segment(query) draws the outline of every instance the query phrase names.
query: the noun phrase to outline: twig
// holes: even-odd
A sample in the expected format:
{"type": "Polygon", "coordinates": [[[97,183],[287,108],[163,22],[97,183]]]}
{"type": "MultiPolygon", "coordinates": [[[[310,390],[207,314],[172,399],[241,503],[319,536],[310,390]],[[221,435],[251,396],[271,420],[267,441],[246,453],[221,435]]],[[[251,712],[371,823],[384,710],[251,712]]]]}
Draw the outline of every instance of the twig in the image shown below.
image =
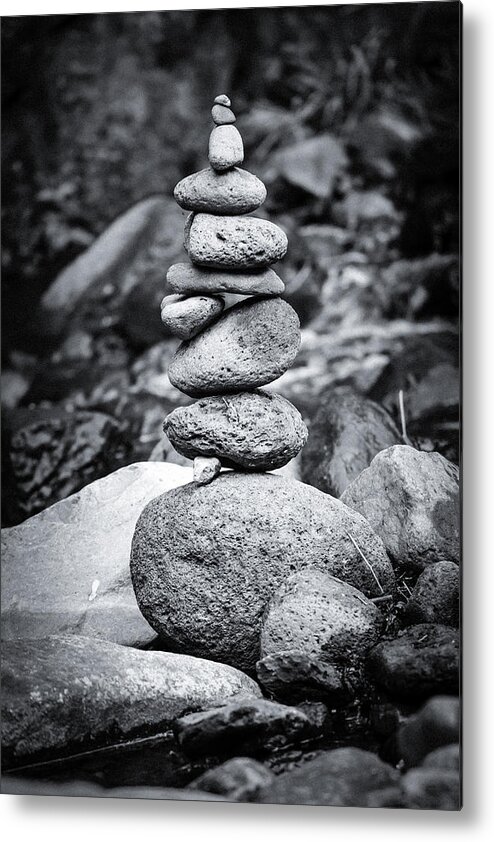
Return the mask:
{"type": "Polygon", "coordinates": [[[402,437],[403,441],[408,445],[412,446],[411,440],[409,438],[407,434],[406,421],[404,405],[404,399],[403,390],[400,389],[398,395],[399,406],[401,423],[402,437]]]}
{"type": "Polygon", "coordinates": [[[379,588],[380,592],[384,595],[384,590],[382,587],[372,566],[360,548],[351,534],[347,532],[346,534],[352,542],[365,563],[370,570],[379,588]]]}

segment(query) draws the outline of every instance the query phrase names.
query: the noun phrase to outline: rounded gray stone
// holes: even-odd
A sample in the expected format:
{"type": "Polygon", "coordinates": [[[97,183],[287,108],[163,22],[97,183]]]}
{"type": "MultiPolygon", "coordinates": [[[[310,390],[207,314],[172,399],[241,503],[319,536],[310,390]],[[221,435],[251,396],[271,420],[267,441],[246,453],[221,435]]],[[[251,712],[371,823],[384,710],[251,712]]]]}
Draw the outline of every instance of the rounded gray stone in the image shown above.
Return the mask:
{"type": "Polygon", "coordinates": [[[458,627],[459,620],[460,573],[458,565],[452,562],[442,561],[428,566],[419,576],[408,601],[404,612],[407,623],[438,623],[458,627]]]}
{"type": "Polygon", "coordinates": [[[461,718],[460,700],[456,697],[436,695],[427,700],[422,707],[405,722],[399,729],[397,735],[397,746],[400,758],[404,761],[407,767],[417,766],[436,749],[458,743],[460,738],[461,718]]]}
{"type": "Polygon", "coordinates": [[[194,216],[186,238],[185,247],[192,262],[198,265],[214,268],[243,270],[263,268],[283,258],[286,253],[288,243],[286,235],[277,225],[264,219],[238,216],[220,217],[204,213],[199,213],[194,216]]]}
{"type": "Polygon", "coordinates": [[[220,459],[223,466],[265,471],[281,467],[294,458],[303,446],[307,438],[307,429],[298,410],[282,396],[261,391],[203,398],[189,406],[176,408],[165,419],[164,430],[177,451],[192,460],[196,456],[215,456],[220,459]]]}
{"type": "Polygon", "coordinates": [[[194,338],[180,346],[171,361],[168,373],[170,382],[183,392],[193,397],[252,389],[269,383],[288,369],[298,352],[300,341],[299,320],[293,308],[280,298],[254,298],[238,304],[225,312],[217,321],[194,338]]]}
{"type": "Polygon", "coordinates": [[[231,101],[229,97],[225,94],[221,94],[221,95],[216,96],[214,100],[214,104],[219,104],[225,106],[229,108],[231,105],[231,101]]]}
{"type": "Polygon", "coordinates": [[[197,655],[204,654],[224,662],[253,669],[260,653],[261,618],[270,598],[290,573],[313,565],[347,581],[369,596],[377,596],[381,592],[375,578],[386,593],[393,587],[394,575],[383,546],[366,521],[333,498],[297,481],[270,474],[248,474],[224,472],[210,485],[200,486],[191,484],[154,499],[142,512],[135,530],[131,554],[131,575],[140,609],[152,626],[182,651],[197,655]]]}
{"type": "Polygon", "coordinates": [[[234,113],[230,108],[224,104],[216,103],[216,101],[211,110],[211,114],[214,121],[216,125],[230,124],[235,122],[236,118],[234,113]]]}
{"type": "Polygon", "coordinates": [[[242,138],[237,128],[233,125],[223,125],[221,126],[216,126],[210,134],[208,152],[209,163],[214,170],[221,172],[240,165],[244,159],[244,148],[242,138]]]}
{"type": "Polygon", "coordinates": [[[313,654],[323,654],[331,662],[345,665],[349,662],[363,657],[378,640],[383,627],[383,616],[377,607],[357,589],[323,571],[306,568],[288,577],[271,599],[262,622],[261,641],[261,658],[291,649],[313,654]]]}
{"type": "Polygon", "coordinates": [[[161,319],[164,325],[175,335],[183,339],[190,339],[216,319],[224,308],[223,298],[211,296],[187,296],[174,294],[165,297],[161,303],[161,319]]]}
{"type": "Polygon", "coordinates": [[[249,213],[260,207],[266,198],[266,189],[263,183],[254,175],[237,167],[235,167],[224,172],[216,172],[211,168],[207,168],[186,177],[177,184],[174,191],[174,196],[177,202],[183,209],[199,213],[203,213],[232,216],[249,213]]]}
{"type": "Polygon", "coordinates": [[[250,295],[281,295],[285,288],[284,283],[272,269],[268,268],[257,272],[243,273],[224,272],[197,267],[190,263],[178,263],[172,265],[167,272],[166,280],[171,289],[178,293],[232,293],[250,295]]]}

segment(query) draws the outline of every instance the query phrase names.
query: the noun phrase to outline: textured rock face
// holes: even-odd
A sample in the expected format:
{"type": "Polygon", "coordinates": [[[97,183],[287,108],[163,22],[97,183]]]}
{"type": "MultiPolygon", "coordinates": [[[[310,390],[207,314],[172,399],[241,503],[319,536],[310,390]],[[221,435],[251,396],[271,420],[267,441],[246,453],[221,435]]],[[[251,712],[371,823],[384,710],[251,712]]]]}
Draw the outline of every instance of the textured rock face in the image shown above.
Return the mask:
{"type": "Polygon", "coordinates": [[[459,699],[451,696],[435,696],[427,701],[416,714],[410,717],[404,725],[398,730],[398,749],[401,757],[407,766],[414,766],[419,764],[432,750],[458,742],[460,733],[460,704],[459,699]]]}
{"type": "Polygon", "coordinates": [[[376,454],[382,450],[400,442],[400,435],[392,419],[384,409],[372,401],[358,395],[350,389],[342,387],[325,392],[318,411],[311,424],[309,440],[304,450],[301,463],[302,479],[319,489],[334,496],[339,497],[351,482],[369,465],[376,454]]]}
{"type": "Polygon", "coordinates": [[[309,654],[323,654],[329,662],[345,665],[351,661],[365,656],[366,652],[376,643],[383,624],[382,615],[378,608],[357,589],[321,571],[306,568],[288,577],[271,599],[262,622],[261,641],[261,656],[273,655],[288,648],[309,654]]]}
{"type": "Polygon", "coordinates": [[[249,295],[281,295],[286,287],[283,282],[273,270],[269,268],[257,272],[247,273],[231,273],[204,269],[187,263],[178,263],[171,266],[167,273],[166,280],[170,287],[178,293],[224,293],[235,293],[249,295]]]}
{"type": "Polygon", "coordinates": [[[265,690],[282,700],[292,702],[309,699],[323,699],[335,707],[349,700],[352,694],[348,690],[343,678],[342,671],[333,664],[329,663],[325,658],[315,654],[309,654],[305,651],[284,650],[272,655],[268,655],[256,663],[256,671],[258,679],[265,690]]]}
{"type": "Polygon", "coordinates": [[[459,499],[458,468],[437,453],[424,453],[407,446],[393,446],[379,453],[373,460],[370,466],[359,475],[342,495],[343,502],[363,515],[382,539],[390,555],[398,565],[420,570],[437,561],[450,561],[458,563],[460,547],[459,536],[459,499]]]}
{"type": "Polygon", "coordinates": [[[217,172],[213,169],[208,168],[188,176],[178,183],[174,191],[174,195],[177,202],[183,209],[199,213],[228,216],[235,216],[239,214],[246,214],[256,210],[266,199],[266,189],[262,182],[254,175],[236,167],[225,172],[217,172]]]}
{"type": "Polygon", "coordinates": [[[103,638],[122,644],[137,646],[150,642],[156,635],[138,609],[130,578],[129,561],[131,541],[136,522],[144,506],[152,499],[165,491],[190,481],[192,474],[190,469],[163,463],[138,463],[121,469],[106,477],[88,485],[78,493],[60,502],[16,527],[2,531],[2,638],[38,638],[66,631],[103,638]]]}
{"type": "Polygon", "coordinates": [[[226,796],[233,800],[240,801],[255,801],[261,790],[273,781],[274,775],[267,766],[249,757],[235,757],[216,767],[207,771],[189,785],[190,790],[204,791],[226,796]]]}
{"type": "Polygon", "coordinates": [[[418,578],[405,610],[406,621],[410,623],[437,623],[457,627],[459,623],[459,601],[460,573],[458,565],[445,561],[432,564],[423,571],[418,578]]]}
{"type": "Polygon", "coordinates": [[[287,303],[278,298],[254,298],[236,305],[222,315],[215,323],[178,349],[169,366],[169,377],[172,384],[187,394],[193,396],[214,395],[219,392],[238,391],[255,388],[272,381],[288,368],[296,355],[300,344],[299,323],[296,313],[287,303]]]}
{"type": "Polygon", "coordinates": [[[232,125],[224,125],[222,126],[217,126],[211,133],[209,140],[208,155],[209,161],[214,170],[221,171],[240,165],[243,161],[244,157],[244,150],[242,138],[237,128],[232,125]]]}
{"type": "Polygon", "coordinates": [[[218,317],[224,308],[224,301],[220,297],[208,296],[196,296],[186,297],[182,295],[171,295],[164,298],[161,304],[161,319],[163,324],[175,335],[185,340],[190,339],[207,326],[218,317]]]}
{"type": "Polygon", "coordinates": [[[239,271],[262,268],[281,259],[287,251],[287,236],[277,225],[264,219],[238,216],[220,217],[198,212],[193,218],[186,236],[185,246],[191,261],[197,265],[220,269],[234,269],[239,271]]]}
{"type": "Polygon", "coordinates": [[[253,668],[259,657],[259,639],[262,614],[270,597],[291,572],[313,565],[349,582],[369,596],[376,596],[393,588],[394,576],[382,544],[365,521],[335,499],[299,482],[268,474],[225,473],[219,476],[212,484],[201,487],[190,485],[161,496],[145,508],[137,524],[132,546],[131,573],[140,608],[153,627],[191,654],[203,654],[245,668],[253,668]],[[366,563],[357,547],[365,552],[366,563]]]}
{"type": "Polygon", "coordinates": [[[256,698],[261,693],[255,682],[240,672],[222,664],[163,652],[145,652],[90,638],[61,635],[35,641],[12,641],[4,643],[2,662],[2,743],[4,764],[15,764],[36,756],[66,754],[73,750],[113,743],[132,735],[156,733],[189,710],[256,698]]]}
{"type": "Polygon", "coordinates": [[[307,439],[307,430],[298,410],[281,396],[258,391],[253,392],[204,398],[187,407],[178,408],[168,415],[164,423],[164,430],[177,451],[191,459],[200,455],[219,457],[224,466],[267,471],[283,466],[299,452],[307,439]]]}

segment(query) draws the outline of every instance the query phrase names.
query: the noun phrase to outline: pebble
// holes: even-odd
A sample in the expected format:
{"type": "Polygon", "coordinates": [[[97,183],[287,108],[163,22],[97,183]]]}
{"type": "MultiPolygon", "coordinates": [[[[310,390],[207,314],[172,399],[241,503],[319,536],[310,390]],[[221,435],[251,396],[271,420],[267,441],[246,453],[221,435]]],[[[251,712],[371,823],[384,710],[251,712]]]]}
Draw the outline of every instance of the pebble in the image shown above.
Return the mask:
{"type": "Polygon", "coordinates": [[[200,456],[218,457],[225,467],[239,467],[251,470],[268,471],[285,465],[301,450],[307,438],[307,429],[298,410],[281,396],[260,391],[248,392],[203,398],[189,406],[176,408],[164,420],[164,430],[177,451],[189,458],[200,456]]]}
{"type": "Polygon", "coordinates": [[[221,470],[221,462],[216,458],[207,458],[198,456],[194,459],[193,472],[193,481],[198,485],[205,485],[213,481],[219,474],[221,470]]]}
{"type": "Polygon", "coordinates": [[[208,770],[198,778],[188,785],[188,789],[208,792],[226,796],[235,801],[255,801],[262,788],[272,782],[274,775],[268,767],[256,760],[248,757],[235,757],[212,769],[208,770]]]}
{"type": "Polygon", "coordinates": [[[232,273],[203,269],[188,263],[178,263],[172,265],[167,272],[166,279],[169,286],[178,293],[229,293],[249,295],[281,295],[285,288],[284,283],[272,269],[268,268],[258,272],[246,273],[232,273]]]}
{"type": "Polygon", "coordinates": [[[236,120],[236,116],[230,108],[223,104],[215,103],[212,108],[211,113],[213,120],[216,125],[233,124],[236,120]]]}
{"type": "Polygon", "coordinates": [[[432,751],[441,747],[458,743],[460,734],[460,703],[458,697],[448,696],[434,696],[427,701],[416,714],[412,715],[399,729],[397,739],[399,753],[407,767],[419,765],[432,751]]]}
{"type": "Polygon", "coordinates": [[[257,678],[265,691],[282,701],[293,703],[308,699],[318,700],[323,699],[332,707],[336,707],[349,701],[352,695],[344,680],[342,670],[329,662],[322,656],[315,654],[309,654],[305,651],[283,650],[271,655],[268,655],[257,662],[256,667],[257,678]]]}
{"type": "Polygon", "coordinates": [[[186,340],[196,335],[217,318],[224,308],[224,302],[221,297],[207,296],[187,296],[174,294],[165,297],[161,303],[161,319],[164,325],[175,335],[186,340]]]}
{"type": "Polygon", "coordinates": [[[452,743],[438,748],[428,753],[421,763],[422,768],[430,768],[447,769],[455,771],[459,771],[461,766],[460,745],[457,743],[452,743]]]}
{"type": "Polygon", "coordinates": [[[231,101],[230,99],[227,95],[223,94],[222,94],[215,97],[214,102],[215,104],[219,104],[227,107],[228,109],[231,105],[231,101]]]}
{"type": "Polygon", "coordinates": [[[461,808],[460,785],[459,772],[435,768],[431,769],[412,769],[403,776],[400,785],[404,798],[404,806],[408,809],[457,811],[461,808]]]}
{"type": "Polygon", "coordinates": [[[266,199],[266,189],[263,183],[254,175],[236,166],[223,172],[216,172],[211,168],[207,168],[186,177],[177,184],[174,190],[174,195],[177,202],[183,209],[199,213],[205,213],[222,216],[234,216],[240,214],[247,214],[259,208],[266,199]]]}
{"type": "Polygon", "coordinates": [[[440,623],[445,625],[459,627],[459,606],[460,572],[457,564],[447,561],[443,561],[429,566],[420,574],[404,611],[404,616],[408,624],[419,623],[440,623]]]}
{"type": "Polygon", "coordinates": [[[215,127],[211,133],[209,140],[208,157],[211,167],[216,171],[223,171],[241,165],[244,159],[244,148],[242,138],[237,128],[232,125],[223,125],[215,127]]]}
{"type": "Polygon", "coordinates": [[[239,216],[221,217],[198,212],[193,218],[185,245],[191,261],[195,264],[212,268],[242,270],[263,268],[283,258],[287,250],[288,240],[283,230],[273,223],[260,218],[239,216]]]}
{"type": "Polygon", "coordinates": [[[188,342],[180,346],[171,361],[168,373],[171,383],[183,392],[193,397],[252,389],[270,382],[287,370],[293,361],[299,349],[300,337],[298,317],[290,305],[279,298],[250,298],[226,311],[216,322],[188,342]]]}

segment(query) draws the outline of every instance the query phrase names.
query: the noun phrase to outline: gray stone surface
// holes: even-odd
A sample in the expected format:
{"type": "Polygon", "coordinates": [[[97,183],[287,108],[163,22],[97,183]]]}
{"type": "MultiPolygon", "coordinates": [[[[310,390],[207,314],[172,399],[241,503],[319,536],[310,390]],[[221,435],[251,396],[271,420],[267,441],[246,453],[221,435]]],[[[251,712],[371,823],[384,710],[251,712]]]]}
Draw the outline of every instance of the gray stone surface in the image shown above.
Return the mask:
{"type": "Polygon", "coordinates": [[[394,446],[380,452],[366,469],[350,484],[342,496],[343,502],[363,515],[382,539],[395,564],[421,571],[428,565],[440,561],[450,561],[458,563],[460,550],[459,483],[458,468],[439,454],[420,452],[409,446],[394,446]]]}
{"type": "Polygon", "coordinates": [[[319,699],[324,698],[328,703],[335,707],[349,700],[352,696],[344,680],[343,671],[335,665],[328,662],[325,658],[315,654],[308,654],[303,650],[283,650],[267,656],[257,662],[256,671],[258,679],[265,691],[283,701],[294,702],[309,699],[319,699]]]}
{"type": "Polygon", "coordinates": [[[244,392],[223,396],[222,395],[203,398],[189,406],[175,409],[164,420],[164,430],[177,451],[190,458],[200,455],[218,457],[224,466],[266,471],[283,466],[296,456],[306,441],[307,430],[298,410],[281,396],[260,391],[254,392],[244,392]]]}
{"type": "Polygon", "coordinates": [[[5,766],[14,765],[34,757],[57,756],[100,745],[109,745],[135,735],[159,733],[187,711],[201,709],[236,701],[255,699],[261,692],[253,679],[226,665],[178,654],[142,651],[95,639],[71,635],[58,635],[39,640],[20,640],[4,642],[2,654],[2,753],[5,766]]]}
{"type": "Polygon", "coordinates": [[[215,216],[209,213],[197,213],[192,220],[185,242],[185,247],[192,262],[201,266],[220,269],[234,269],[239,271],[264,268],[284,257],[288,244],[286,234],[276,224],[260,218],[237,216],[215,216]]]}
{"type": "Polygon", "coordinates": [[[232,216],[249,213],[260,207],[266,199],[266,189],[263,183],[254,175],[245,170],[235,167],[224,172],[217,172],[211,168],[207,168],[186,177],[177,184],[174,191],[175,200],[184,209],[200,214],[210,214],[224,216],[232,216]]]}
{"type": "Polygon", "coordinates": [[[369,596],[376,596],[393,588],[394,575],[382,543],[365,520],[331,497],[299,482],[268,474],[247,474],[224,472],[210,485],[199,487],[192,484],[163,495],[145,508],[137,524],[132,546],[131,571],[139,605],[149,622],[184,651],[214,658],[245,668],[253,668],[258,659],[261,618],[269,598],[291,572],[313,565],[349,582],[369,596]]]}
{"type": "Polygon", "coordinates": [[[211,113],[214,121],[216,125],[221,125],[234,123],[236,119],[234,112],[230,108],[225,105],[215,103],[212,108],[211,113]]]}
{"type": "Polygon", "coordinates": [[[454,811],[460,810],[461,804],[460,778],[458,772],[441,769],[424,769],[420,768],[411,770],[405,774],[400,782],[400,786],[404,796],[404,807],[408,809],[454,811]]]}
{"type": "Polygon", "coordinates": [[[297,354],[300,343],[299,319],[291,306],[279,298],[254,298],[238,304],[225,312],[215,323],[188,342],[179,347],[170,364],[168,374],[171,383],[183,392],[194,397],[255,388],[270,382],[287,370],[297,354]]]}
{"type": "Polygon", "coordinates": [[[221,297],[207,296],[168,295],[161,301],[161,319],[164,325],[175,335],[185,340],[192,338],[217,318],[224,308],[224,302],[221,297]]]}
{"type": "Polygon", "coordinates": [[[134,646],[144,645],[155,637],[155,632],[148,624],[138,608],[130,578],[129,562],[131,541],[136,522],[143,508],[151,499],[172,488],[191,481],[192,469],[164,463],[137,463],[121,469],[88,485],[79,492],[54,505],[16,527],[2,530],[2,638],[36,638],[62,632],[72,632],[134,646]]]}
{"type": "Polygon", "coordinates": [[[442,561],[427,567],[419,576],[406,607],[404,614],[408,623],[438,623],[457,627],[459,623],[459,607],[460,573],[458,565],[452,562],[442,561]]]}
{"type": "Polygon", "coordinates": [[[410,717],[399,729],[397,737],[398,750],[407,767],[419,765],[434,749],[459,743],[461,715],[459,698],[451,696],[434,696],[424,703],[418,712],[410,717]]]}
{"type": "Polygon", "coordinates": [[[437,748],[428,753],[422,761],[421,766],[424,768],[431,768],[446,769],[455,771],[459,771],[461,767],[460,745],[457,742],[437,748]]]}
{"type": "Polygon", "coordinates": [[[268,268],[261,271],[246,273],[236,273],[202,269],[189,263],[178,263],[172,265],[167,272],[166,279],[170,288],[179,293],[236,293],[248,295],[281,295],[285,288],[284,283],[272,269],[268,268]]]}
{"type": "Polygon", "coordinates": [[[211,166],[215,170],[220,172],[235,166],[239,166],[244,161],[244,148],[242,138],[237,128],[233,125],[222,125],[214,128],[209,138],[208,157],[211,166]]]}
{"type": "Polygon", "coordinates": [[[194,458],[193,473],[193,480],[195,484],[202,485],[207,484],[213,481],[219,474],[221,470],[221,463],[217,458],[199,457],[194,458]]]}
{"type": "Polygon", "coordinates": [[[192,791],[210,792],[219,795],[228,796],[231,800],[240,801],[255,801],[262,788],[271,783],[275,776],[268,767],[253,758],[245,757],[236,757],[226,761],[221,765],[207,771],[189,785],[188,789],[192,791]]]}

